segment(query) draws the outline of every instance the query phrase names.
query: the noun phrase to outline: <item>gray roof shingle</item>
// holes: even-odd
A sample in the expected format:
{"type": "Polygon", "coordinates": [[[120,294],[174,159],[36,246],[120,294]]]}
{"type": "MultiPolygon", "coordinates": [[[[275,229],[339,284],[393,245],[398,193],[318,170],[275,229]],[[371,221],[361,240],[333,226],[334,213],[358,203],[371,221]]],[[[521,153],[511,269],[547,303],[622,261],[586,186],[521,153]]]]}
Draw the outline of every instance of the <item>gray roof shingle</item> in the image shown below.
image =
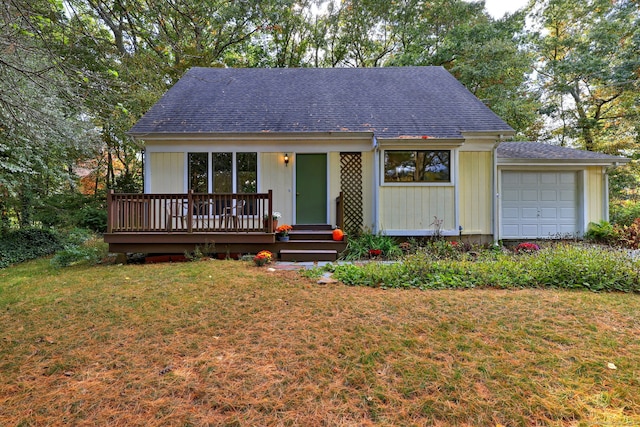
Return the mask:
{"type": "Polygon", "coordinates": [[[378,138],[423,137],[460,138],[462,132],[486,132],[510,133],[514,130],[488,108],[442,67],[389,67],[385,68],[352,68],[242,69],[192,68],[136,123],[129,133],[141,137],[148,134],[199,133],[313,132],[373,132],[378,138]]]}
{"type": "Polygon", "coordinates": [[[499,159],[512,160],[540,160],[551,161],[555,160],[559,161],[598,162],[612,163],[613,162],[626,162],[630,160],[626,157],[614,156],[601,153],[582,150],[537,142],[502,142],[497,149],[497,156],[499,159]]]}

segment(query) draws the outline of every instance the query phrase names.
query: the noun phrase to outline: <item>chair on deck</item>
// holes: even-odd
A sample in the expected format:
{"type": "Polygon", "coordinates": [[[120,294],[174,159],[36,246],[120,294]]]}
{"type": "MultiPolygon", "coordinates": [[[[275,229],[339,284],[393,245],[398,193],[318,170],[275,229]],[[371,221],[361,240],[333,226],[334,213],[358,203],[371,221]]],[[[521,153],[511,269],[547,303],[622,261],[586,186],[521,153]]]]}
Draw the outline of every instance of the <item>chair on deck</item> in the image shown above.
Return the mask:
{"type": "Polygon", "coordinates": [[[187,222],[189,218],[188,211],[188,202],[184,200],[170,200],[166,205],[166,227],[168,231],[172,231],[175,218],[176,228],[183,229],[187,229],[187,222]]]}
{"type": "Polygon", "coordinates": [[[242,228],[243,224],[242,215],[246,201],[244,200],[235,200],[233,205],[225,208],[224,213],[220,216],[219,223],[219,227],[223,229],[223,222],[224,224],[224,228],[229,229],[235,229],[242,228]]]}

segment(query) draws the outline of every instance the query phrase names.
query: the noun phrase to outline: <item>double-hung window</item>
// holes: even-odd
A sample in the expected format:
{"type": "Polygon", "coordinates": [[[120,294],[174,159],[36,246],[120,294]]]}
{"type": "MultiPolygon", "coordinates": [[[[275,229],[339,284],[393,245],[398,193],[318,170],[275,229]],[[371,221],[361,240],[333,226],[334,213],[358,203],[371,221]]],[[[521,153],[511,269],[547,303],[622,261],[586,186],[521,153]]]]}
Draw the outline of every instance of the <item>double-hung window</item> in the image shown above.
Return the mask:
{"type": "Polygon", "coordinates": [[[257,176],[257,152],[223,152],[205,153],[199,152],[197,153],[188,153],[188,188],[196,193],[255,193],[258,187],[257,176]]]}

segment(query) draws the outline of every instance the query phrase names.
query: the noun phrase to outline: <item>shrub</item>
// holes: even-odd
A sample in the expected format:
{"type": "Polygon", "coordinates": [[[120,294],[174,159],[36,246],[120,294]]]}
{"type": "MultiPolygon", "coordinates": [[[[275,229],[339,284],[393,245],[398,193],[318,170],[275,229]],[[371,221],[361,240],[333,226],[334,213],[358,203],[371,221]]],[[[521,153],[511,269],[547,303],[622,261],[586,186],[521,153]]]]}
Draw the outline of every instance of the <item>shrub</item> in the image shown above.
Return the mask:
{"type": "Polygon", "coordinates": [[[86,228],[98,232],[105,232],[107,223],[107,216],[106,201],[104,196],[97,197],[84,195],[75,193],[67,193],[63,194],[57,194],[42,200],[34,209],[34,220],[42,224],[47,227],[54,227],[66,229],[76,227],[86,228]]]}
{"type": "Polygon", "coordinates": [[[99,206],[87,205],[88,206],[83,206],[77,215],[77,224],[78,226],[102,233],[107,230],[107,212],[106,207],[99,206]]]}
{"type": "Polygon", "coordinates": [[[56,252],[51,261],[51,265],[57,268],[65,267],[78,264],[96,264],[102,261],[107,255],[108,251],[108,247],[102,239],[98,238],[90,232],[86,230],[74,230],[67,238],[63,249],[56,252]]]}
{"type": "Polygon", "coordinates": [[[619,200],[610,202],[610,219],[613,224],[620,226],[628,226],[632,224],[636,218],[640,218],[640,201],[630,200],[619,200]]]}
{"type": "Polygon", "coordinates": [[[77,264],[83,262],[94,264],[98,261],[97,252],[93,249],[87,248],[83,246],[70,246],[57,252],[51,260],[51,265],[57,268],[65,267],[77,264]]]}
{"type": "Polygon", "coordinates": [[[357,236],[349,239],[347,243],[347,248],[343,255],[343,259],[350,260],[355,260],[368,259],[370,256],[370,250],[381,250],[380,255],[387,259],[398,259],[403,253],[396,241],[393,237],[382,234],[374,234],[368,230],[357,236]]]}
{"type": "Polygon", "coordinates": [[[513,253],[493,253],[488,256],[479,256],[478,261],[442,259],[436,260],[427,252],[420,252],[408,256],[400,262],[392,264],[371,263],[360,266],[349,264],[332,266],[335,278],[348,285],[402,288],[437,289],[471,288],[479,286],[487,286],[501,288],[545,286],[572,289],[588,289],[594,291],[616,291],[635,292],[640,291],[640,260],[634,260],[625,253],[615,249],[570,245],[559,245],[530,253],[517,256],[513,253]]]}
{"type": "Polygon", "coordinates": [[[48,229],[28,228],[8,232],[0,238],[0,268],[4,268],[12,264],[18,263],[52,254],[63,247],[63,243],[58,233],[48,229]]]}
{"type": "Polygon", "coordinates": [[[615,229],[612,224],[603,220],[597,223],[593,222],[590,222],[586,233],[584,237],[588,240],[599,243],[614,243],[617,239],[617,234],[615,229]]]}
{"type": "Polygon", "coordinates": [[[457,241],[449,241],[441,239],[439,240],[434,240],[426,242],[422,249],[423,253],[424,252],[435,260],[461,260],[464,249],[464,245],[457,241]]]}
{"type": "Polygon", "coordinates": [[[630,225],[621,227],[618,231],[618,237],[621,243],[625,246],[632,249],[640,249],[640,218],[636,218],[630,225]]]}
{"type": "Polygon", "coordinates": [[[640,277],[639,273],[640,263],[619,250],[603,247],[588,247],[564,244],[555,246],[539,252],[536,256],[532,256],[528,267],[534,283],[540,286],[546,286],[573,289],[587,289],[595,291],[640,291],[640,277]]]}
{"type": "Polygon", "coordinates": [[[523,253],[532,253],[536,252],[540,250],[540,248],[537,244],[529,242],[525,242],[518,244],[515,249],[515,252],[520,254],[523,253]]]}

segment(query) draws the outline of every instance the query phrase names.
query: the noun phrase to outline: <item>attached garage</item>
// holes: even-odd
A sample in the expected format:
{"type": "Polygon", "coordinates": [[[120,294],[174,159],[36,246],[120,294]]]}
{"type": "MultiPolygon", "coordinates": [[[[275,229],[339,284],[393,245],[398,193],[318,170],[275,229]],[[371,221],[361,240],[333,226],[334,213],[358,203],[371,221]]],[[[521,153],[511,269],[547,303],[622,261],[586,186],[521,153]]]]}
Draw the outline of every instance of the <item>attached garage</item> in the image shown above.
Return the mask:
{"type": "Polygon", "coordinates": [[[524,142],[504,142],[499,145],[496,151],[497,178],[496,219],[497,239],[532,239],[581,237],[587,229],[589,223],[608,219],[608,181],[607,172],[609,168],[618,164],[629,162],[627,158],[540,143],[524,142]]]}
{"type": "Polygon", "coordinates": [[[502,185],[501,196],[501,237],[508,239],[525,239],[561,237],[579,235],[582,229],[579,213],[581,204],[579,189],[579,177],[577,171],[520,171],[506,170],[501,173],[502,185]]]}

